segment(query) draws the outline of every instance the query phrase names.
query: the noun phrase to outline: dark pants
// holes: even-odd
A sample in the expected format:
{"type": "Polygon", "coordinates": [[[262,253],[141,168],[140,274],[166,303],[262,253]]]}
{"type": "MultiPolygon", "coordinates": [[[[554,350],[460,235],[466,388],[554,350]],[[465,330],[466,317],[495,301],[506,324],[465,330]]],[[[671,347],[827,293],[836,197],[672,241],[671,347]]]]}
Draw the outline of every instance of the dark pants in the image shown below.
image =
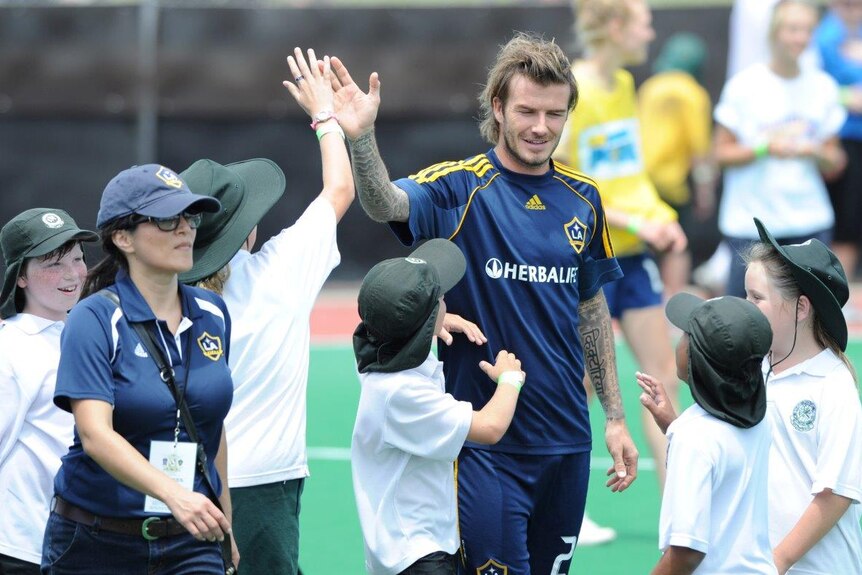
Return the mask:
{"type": "Polygon", "coordinates": [[[40,571],[40,566],[37,564],[27,562],[20,559],[1,554],[0,555],[0,575],[39,575],[40,571]]]}
{"type": "Polygon", "coordinates": [[[296,574],[298,569],[299,520],[301,495],[304,484],[304,478],[262,485],[231,489],[233,520],[232,528],[241,557],[240,566],[242,575],[296,574]]]}
{"type": "Polygon", "coordinates": [[[446,553],[442,551],[438,551],[425,556],[421,558],[398,575],[455,575],[456,571],[455,562],[455,556],[446,553]]]}

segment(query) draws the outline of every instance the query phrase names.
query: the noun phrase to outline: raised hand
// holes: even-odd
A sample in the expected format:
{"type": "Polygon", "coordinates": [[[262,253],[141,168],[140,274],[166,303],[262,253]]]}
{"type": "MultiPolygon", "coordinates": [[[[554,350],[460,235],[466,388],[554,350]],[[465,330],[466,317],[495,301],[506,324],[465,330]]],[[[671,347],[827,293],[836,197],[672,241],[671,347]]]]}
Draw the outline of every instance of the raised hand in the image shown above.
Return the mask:
{"type": "Polygon", "coordinates": [[[363,92],[354,81],[342,61],[336,57],[332,57],[332,86],[335,96],[335,112],[345,133],[349,139],[353,140],[373,130],[380,103],[380,81],[377,73],[373,72],[369,78],[369,88],[367,93],[363,92]]]}
{"type": "Polygon", "coordinates": [[[304,57],[301,48],[295,47],[293,56],[286,57],[294,82],[284,80],[283,84],[301,107],[314,119],[320,112],[329,111],[334,111],[334,95],[332,85],[332,74],[329,56],[324,56],[323,61],[318,61],[313,49],[307,49],[308,60],[304,57]]]}
{"type": "Polygon", "coordinates": [[[655,378],[647,374],[640,372],[636,372],[637,383],[641,387],[642,392],[639,398],[641,403],[651,414],[656,422],[662,433],[666,433],[668,427],[672,421],[676,419],[677,415],[672,404],[666,394],[663,384],[655,378]]]}

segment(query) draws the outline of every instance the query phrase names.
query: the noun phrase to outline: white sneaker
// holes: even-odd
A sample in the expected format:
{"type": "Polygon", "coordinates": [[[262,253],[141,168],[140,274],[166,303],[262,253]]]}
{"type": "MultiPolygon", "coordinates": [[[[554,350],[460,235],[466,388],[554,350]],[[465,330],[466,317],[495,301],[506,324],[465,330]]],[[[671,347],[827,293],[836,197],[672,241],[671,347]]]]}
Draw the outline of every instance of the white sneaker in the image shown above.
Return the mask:
{"type": "Polygon", "coordinates": [[[608,543],[616,539],[617,533],[615,529],[608,527],[604,527],[599,525],[589,518],[585,512],[578,542],[578,546],[594,546],[608,543]]]}

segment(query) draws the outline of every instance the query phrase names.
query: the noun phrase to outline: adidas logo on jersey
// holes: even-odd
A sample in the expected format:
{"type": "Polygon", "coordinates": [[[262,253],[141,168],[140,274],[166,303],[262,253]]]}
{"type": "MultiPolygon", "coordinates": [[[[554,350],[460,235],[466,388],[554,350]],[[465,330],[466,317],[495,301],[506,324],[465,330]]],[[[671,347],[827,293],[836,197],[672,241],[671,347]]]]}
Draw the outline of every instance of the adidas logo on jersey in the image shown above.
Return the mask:
{"type": "Polygon", "coordinates": [[[546,206],[542,202],[538,196],[539,195],[534,195],[525,203],[525,207],[530,210],[545,210],[546,206]]]}
{"type": "Polygon", "coordinates": [[[137,357],[146,358],[149,356],[145,350],[140,342],[135,346],[134,353],[137,357]]]}

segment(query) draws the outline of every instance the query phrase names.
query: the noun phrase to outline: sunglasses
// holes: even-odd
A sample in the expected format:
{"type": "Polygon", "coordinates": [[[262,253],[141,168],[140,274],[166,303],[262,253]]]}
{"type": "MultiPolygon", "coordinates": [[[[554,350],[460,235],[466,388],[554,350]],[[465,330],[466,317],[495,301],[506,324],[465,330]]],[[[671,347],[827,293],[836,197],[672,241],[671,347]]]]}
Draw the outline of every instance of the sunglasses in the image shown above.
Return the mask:
{"type": "Polygon", "coordinates": [[[175,216],[160,218],[143,216],[136,214],[130,223],[133,225],[137,225],[141,223],[148,222],[152,223],[160,230],[166,232],[171,232],[176,230],[180,223],[180,219],[184,218],[192,229],[197,229],[202,221],[203,212],[194,213],[184,212],[175,216]]]}

